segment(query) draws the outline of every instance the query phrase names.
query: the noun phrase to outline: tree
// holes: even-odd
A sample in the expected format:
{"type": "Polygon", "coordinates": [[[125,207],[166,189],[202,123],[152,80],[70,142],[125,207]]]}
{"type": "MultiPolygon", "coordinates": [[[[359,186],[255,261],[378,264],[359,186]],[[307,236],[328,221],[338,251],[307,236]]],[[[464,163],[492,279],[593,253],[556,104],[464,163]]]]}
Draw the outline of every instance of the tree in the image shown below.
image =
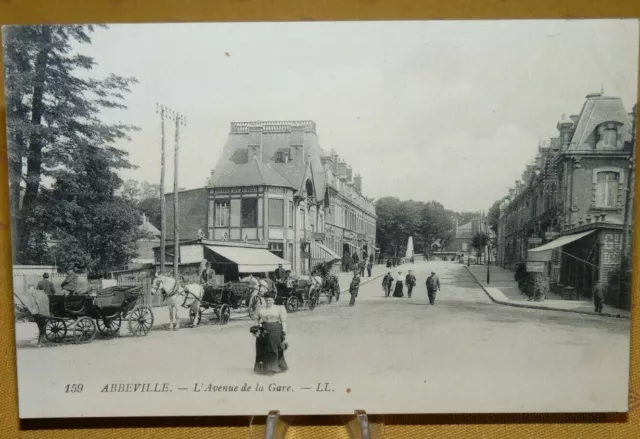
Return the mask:
{"type": "Polygon", "coordinates": [[[495,201],[490,208],[487,213],[487,220],[490,228],[497,234],[498,228],[498,222],[500,215],[500,206],[502,202],[508,198],[508,196],[505,196],[495,201]]]}
{"type": "MultiPolygon", "coordinates": [[[[73,162],[78,154],[96,148],[111,156],[110,166],[117,168],[131,167],[125,152],[112,146],[116,140],[126,138],[134,127],[120,123],[106,124],[99,118],[104,109],[125,109],[124,97],[136,80],[112,74],[104,79],[89,78],[87,74],[96,64],[94,59],[74,52],[71,47],[74,42],[89,44],[96,26],[74,25],[37,25],[7,28],[3,36],[7,103],[7,126],[9,145],[12,226],[15,250],[14,257],[20,262],[34,259],[35,245],[42,241],[48,231],[46,225],[36,219],[39,214],[43,177],[55,177],[55,172],[73,162]]],[[[40,254],[36,259],[46,257],[40,254]]]]}
{"type": "Polygon", "coordinates": [[[487,246],[489,240],[487,235],[483,232],[478,232],[473,236],[471,246],[476,250],[479,257],[480,255],[481,250],[487,246]]]}
{"type": "Polygon", "coordinates": [[[124,182],[120,191],[120,195],[135,206],[140,212],[145,214],[148,219],[155,227],[160,228],[161,224],[161,211],[160,188],[160,184],[152,184],[146,181],[141,182],[131,179],[124,182]]]}
{"type": "Polygon", "coordinates": [[[114,157],[105,149],[94,147],[85,147],[74,155],[75,159],[67,168],[57,170],[52,173],[55,180],[51,188],[43,188],[38,202],[46,208],[41,212],[43,221],[52,228],[56,236],[61,242],[56,248],[55,255],[58,266],[63,269],[73,268],[82,271],[86,270],[92,276],[104,275],[109,269],[126,264],[137,253],[136,242],[140,235],[137,227],[139,223],[139,214],[135,206],[123,197],[116,195],[116,190],[123,182],[112,169],[117,168],[114,157]]]}

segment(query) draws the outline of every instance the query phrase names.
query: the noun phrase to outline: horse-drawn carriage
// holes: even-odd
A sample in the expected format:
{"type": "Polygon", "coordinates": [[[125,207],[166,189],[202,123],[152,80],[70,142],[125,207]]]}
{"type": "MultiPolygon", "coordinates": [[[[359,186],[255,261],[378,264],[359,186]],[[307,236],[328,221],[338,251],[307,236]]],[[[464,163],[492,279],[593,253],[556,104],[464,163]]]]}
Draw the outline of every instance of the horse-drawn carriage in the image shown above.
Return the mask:
{"type": "Polygon", "coordinates": [[[276,290],[275,305],[285,305],[287,312],[292,313],[297,311],[304,306],[310,310],[314,310],[319,300],[319,291],[313,287],[313,279],[309,276],[291,276],[284,282],[276,283],[276,290]]]}
{"type": "Polygon", "coordinates": [[[192,308],[189,313],[191,324],[196,327],[202,318],[202,314],[204,310],[212,309],[218,321],[223,325],[229,322],[232,308],[235,311],[246,307],[249,317],[253,319],[258,308],[262,302],[261,297],[255,294],[255,287],[251,285],[246,281],[228,282],[220,286],[204,286],[204,293],[197,312],[192,308]]]}
{"type": "Polygon", "coordinates": [[[96,336],[98,332],[104,336],[114,336],[119,333],[123,320],[128,320],[129,332],[136,336],[146,335],[152,327],[154,319],[153,313],[150,307],[139,303],[143,297],[142,286],[114,286],[96,292],[92,291],[87,293],[64,295],[53,295],[47,296],[43,291],[36,291],[29,293],[15,294],[22,310],[37,323],[40,331],[39,338],[43,336],[51,343],[61,343],[71,330],[75,343],[84,343],[92,341],[96,336]]]}

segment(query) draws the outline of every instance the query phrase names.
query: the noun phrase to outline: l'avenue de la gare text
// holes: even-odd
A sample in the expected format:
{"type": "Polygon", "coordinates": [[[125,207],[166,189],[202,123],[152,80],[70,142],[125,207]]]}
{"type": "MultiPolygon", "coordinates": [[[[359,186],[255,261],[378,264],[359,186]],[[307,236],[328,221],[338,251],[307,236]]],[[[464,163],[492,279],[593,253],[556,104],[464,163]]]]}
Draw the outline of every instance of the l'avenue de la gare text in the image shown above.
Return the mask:
{"type": "MultiPolygon", "coordinates": [[[[211,383],[195,383],[191,384],[190,388],[184,387],[179,387],[178,390],[190,391],[198,393],[203,392],[261,392],[265,391],[270,392],[292,392],[296,390],[290,385],[285,385],[273,383],[263,384],[257,383],[253,385],[246,383],[239,385],[219,385],[211,383]]],[[[155,382],[157,383],[117,383],[107,384],[101,389],[101,393],[167,393],[173,391],[169,383],[155,382]]],[[[315,392],[334,392],[329,383],[318,383],[315,392]]],[[[312,387],[304,387],[303,390],[312,390],[312,387]]]]}

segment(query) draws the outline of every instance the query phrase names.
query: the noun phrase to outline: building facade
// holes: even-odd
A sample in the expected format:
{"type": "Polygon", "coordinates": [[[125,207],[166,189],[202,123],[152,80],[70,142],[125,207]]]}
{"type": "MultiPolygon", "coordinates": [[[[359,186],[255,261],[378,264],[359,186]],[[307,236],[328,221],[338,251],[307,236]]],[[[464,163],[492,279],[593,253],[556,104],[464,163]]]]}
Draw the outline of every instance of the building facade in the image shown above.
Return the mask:
{"type": "Polygon", "coordinates": [[[620,98],[595,93],[587,95],[581,113],[567,117],[563,116],[557,124],[558,136],[540,144],[535,160],[526,166],[521,179],[517,181],[500,207],[500,218],[498,224],[498,260],[501,265],[513,269],[519,263],[527,263],[528,271],[546,273],[552,283],[562,287],[575,288],[579,297],[590,297],[595,282],[607,282],[611,270],[619,267],[623,250],[623,233],[628,227],[633,209],[632,165],[634,144],[633,137],[634,116],[626,111],[620,98]]]}
{"type": "MultiPolygon", "coordinates": [[[[349,255],[356,253],[362,258],[375,250],[375,211],[373,202],[362,195],[362,179],[358,174],[353,178],[351,168],[333,152],[326,152],[320,147],[315,122],[309,121],[249,122],[232,122],[228,138],[218,162],[204,187],[179,193],[179,240],[205,238],[209,240],[266,244],[272,253],[290,262],[294,271],[306,274],[316,263],[329,258],[342,258],[345,252],[349,255]]],[[[172,240],[173,226],[173,194],[167,194],[167,233],[172,240]]]]}

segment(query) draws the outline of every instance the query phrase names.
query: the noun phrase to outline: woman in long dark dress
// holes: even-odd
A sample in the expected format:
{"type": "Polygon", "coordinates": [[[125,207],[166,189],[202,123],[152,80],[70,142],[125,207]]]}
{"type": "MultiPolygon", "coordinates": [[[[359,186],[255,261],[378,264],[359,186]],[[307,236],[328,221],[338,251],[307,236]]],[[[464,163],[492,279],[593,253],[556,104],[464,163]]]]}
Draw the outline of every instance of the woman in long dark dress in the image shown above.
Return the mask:
{"type": "Polygon", "coordinates": [[[402,274],[400,270],[396,279],[395,289],[393,295],[395,297],[404,297],[403,289],[403,285],[405,278],[402,274]]]}
{"type": "Polygon", "coordinates": [[[275,295],[272,291],[264,294],[266,305],[258,310],[257,317],[257,329],[252,331],[256,337],[256,359],[254,369],[255,373],[272,375],[272,374],[284,372],[288,370],[288,366],[285,360],[284,355],[287,345],[285,340],[287,328],[287,313],[284,306],[275,305],[275,295]]]}

